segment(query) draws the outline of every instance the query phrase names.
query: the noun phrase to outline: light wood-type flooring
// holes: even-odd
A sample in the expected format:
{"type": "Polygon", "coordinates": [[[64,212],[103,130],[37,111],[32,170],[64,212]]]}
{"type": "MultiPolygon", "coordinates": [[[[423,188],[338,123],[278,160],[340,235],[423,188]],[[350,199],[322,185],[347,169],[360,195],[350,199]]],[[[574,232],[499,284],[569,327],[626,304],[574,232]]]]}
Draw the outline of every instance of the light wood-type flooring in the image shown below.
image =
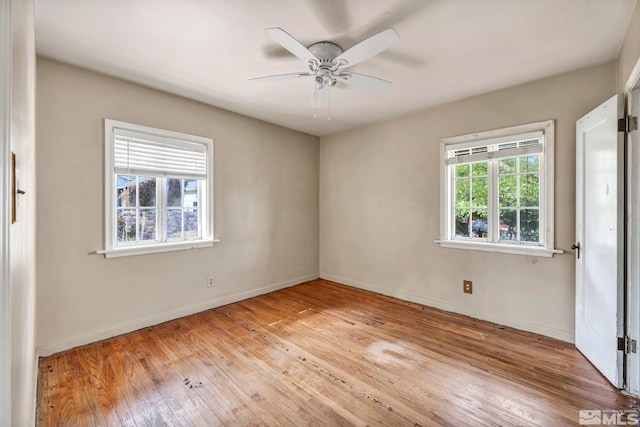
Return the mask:
{"type": "Polygon", "coordinates": [[[571,344],[323,280],[318,280],[172,321],[40,359],[38,419],[39,426],[243,426],[247,425],[290,426],[373,425],[406,426],[577,425],[579,409],[597,410],[628,409],[635,403],[611,386],[571,344]]]}

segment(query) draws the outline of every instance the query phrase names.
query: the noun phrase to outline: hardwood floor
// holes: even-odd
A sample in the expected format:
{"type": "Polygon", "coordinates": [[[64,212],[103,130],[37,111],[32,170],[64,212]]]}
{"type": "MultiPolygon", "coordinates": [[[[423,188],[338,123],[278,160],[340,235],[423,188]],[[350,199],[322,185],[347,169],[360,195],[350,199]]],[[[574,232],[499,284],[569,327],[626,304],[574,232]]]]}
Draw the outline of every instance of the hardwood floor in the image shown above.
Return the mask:
{"type": "Polygon", "coordinates": [[[543,425],[578,425],[578,409],[629,409],[634,402],[610,386],[572,345],[551,339],[322,280],[317,280],[40,359],[38,421],[40,426],[88,426],[337,425],[543,425]]]}

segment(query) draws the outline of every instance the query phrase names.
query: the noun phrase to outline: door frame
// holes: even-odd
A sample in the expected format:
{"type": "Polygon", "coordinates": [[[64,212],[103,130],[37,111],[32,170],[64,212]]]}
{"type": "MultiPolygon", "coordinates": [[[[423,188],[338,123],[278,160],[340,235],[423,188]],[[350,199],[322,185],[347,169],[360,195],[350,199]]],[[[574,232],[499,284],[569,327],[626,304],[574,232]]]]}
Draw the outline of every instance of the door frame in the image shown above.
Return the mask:
{"type": "MultiPolygon", "coordinates": [[[[640,259],[636,259],[637,263],[634,271],[633,265],[634,260],[630,256],[640,255],[640,251],[634,253],[633,248],[638,244],[633,238],[635,233],[640,232],[640,223],[635,216],[640,215],[640,208],[634,212],[634,207],[640,203],[640,176],[634,177],[633,159],[640,161],[638,141],[634,147],[628,133],[625,142],[628,157],[626,161],[627,172],[625,176],[626,180],[626,204],[627,208],[626,231],[626,242],[627,247],[625,299],[625,325],[624,335],[640,342],[640,332],[636,321],[635,325],[632,319],[640,319],[640,278],[640,259]]],[[[640,396],[640,387],[638,379],[640,375],[640,364],[630,362],[638,360],[638,352],[635,356],[625,354],[625,373],[624,384],[625,390],[636,396],[640,396]],[[635,383],[631,383],[631,377],[635,377],[635,383]]],[[[640,57],[636,63],[627,81],[624,89],[626,114],[631,114],[632,91],[640,91],[640,57]]],[[[635,106],[637,112],[640,106],[635,106]]],[[[640,352],[640,348],[636,350],[640,352]]]]}
{"type": "Polygon", "coordinates": [[[11,0],[0,0],[0,425],[5,426],[11,425],[11,361],[12,354],[11,347],[11,294],[9,250],[10,240],[9,234],[11,217],[10,194],[10,151],[11,101],[12,81],[11,77],[12,67],[12,37],[11,14],[11,0]]]}

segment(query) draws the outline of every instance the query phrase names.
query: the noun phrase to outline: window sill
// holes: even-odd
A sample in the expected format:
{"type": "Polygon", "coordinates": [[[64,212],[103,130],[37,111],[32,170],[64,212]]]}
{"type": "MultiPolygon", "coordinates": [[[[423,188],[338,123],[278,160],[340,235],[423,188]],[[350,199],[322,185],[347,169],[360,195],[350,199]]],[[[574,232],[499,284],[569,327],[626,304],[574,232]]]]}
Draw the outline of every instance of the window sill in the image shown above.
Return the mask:
{"type": "Polygon", "coordinates": [[[501,244],[480,242],[469,242],[449,240],[434,240],[435,243],[439,243],[441,247],[458,249],[473,250],[502,253],[520,255],[546,257],[552,257],[556,254],[561,254],[565,251],[558,249],[551,249],[543,247],[522,245],[501,244]]]}
{"type": "Polygon", "coordinates": [[[217,239],[211,240],[203,240],[171,243],[167,243],[158,245],[138,246],[123,247],[96,251],[97,254],[103,255],[108,258],[149,254],[183,250],[188,250],[213,246],[216,243],[221,241],[217,239]]]}

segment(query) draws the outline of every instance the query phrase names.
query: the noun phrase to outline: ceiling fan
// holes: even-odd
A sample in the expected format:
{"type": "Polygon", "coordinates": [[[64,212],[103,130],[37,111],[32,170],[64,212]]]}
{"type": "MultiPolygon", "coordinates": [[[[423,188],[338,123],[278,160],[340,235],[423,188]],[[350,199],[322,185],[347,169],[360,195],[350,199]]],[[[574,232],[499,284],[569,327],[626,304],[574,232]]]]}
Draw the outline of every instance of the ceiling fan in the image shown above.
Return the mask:
{"type": "Polygon", "coordinates": [[[249,79],[249,81],[272,81],[289,80],[307,77],[314,77],[314,99],[313,106],[317,108],[327,105],[330,101],[330,88],[335,86],[337,82],[342,82],[355,87],[377,90],[386,89],[392,86],[391,82],[374,77],[345,70],[349,67],[364,61],[387,49],[401,38],[394,29],[387,29],[359,43],[345,51],[337,44],[325,41],[312,44],[307,48],[281,28],[268,28],[266,30],[272,38],[290,52],[302,60],[309,68],[309,72],[302,72],[274,75],[249,79]]]}

